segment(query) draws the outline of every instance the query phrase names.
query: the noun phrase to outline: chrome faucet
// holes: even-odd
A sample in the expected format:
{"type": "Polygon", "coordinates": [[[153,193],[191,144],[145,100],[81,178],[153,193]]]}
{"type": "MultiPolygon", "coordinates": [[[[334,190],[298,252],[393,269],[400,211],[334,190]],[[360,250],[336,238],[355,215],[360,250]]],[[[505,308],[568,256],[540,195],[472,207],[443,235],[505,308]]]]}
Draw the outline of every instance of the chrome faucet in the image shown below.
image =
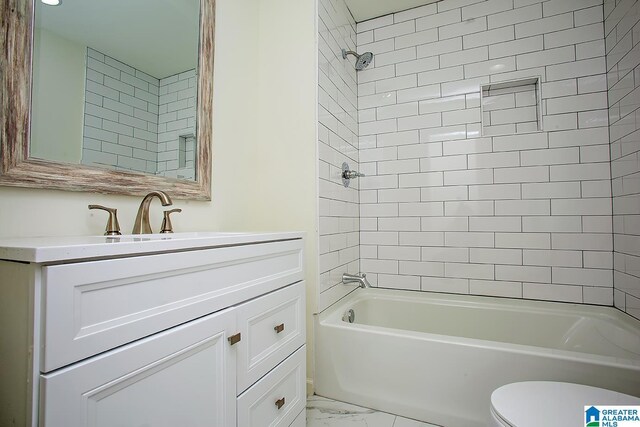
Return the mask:
{"type": "Polygon", "coordinates": [[[149,210],[151,201],[155,197],[159,198],[163,206],[168,206],[172,205],[172,200],[167,194],[161,191],[154,191],[147,194],[143,199],[140,205],[134,225],[132,232],[132,234],[149,234],[153,233],[150,225],[149,216],[149,210]]]}
{"type": "Polygon", "coordinates": [[[360,273],[355,275],[346,273],[344,273],[342,277],[342,283],[346,284],[351,283],[358,283],[360,288],[370,288],[372,287],[366,278],[366,273],[360,273]]]}

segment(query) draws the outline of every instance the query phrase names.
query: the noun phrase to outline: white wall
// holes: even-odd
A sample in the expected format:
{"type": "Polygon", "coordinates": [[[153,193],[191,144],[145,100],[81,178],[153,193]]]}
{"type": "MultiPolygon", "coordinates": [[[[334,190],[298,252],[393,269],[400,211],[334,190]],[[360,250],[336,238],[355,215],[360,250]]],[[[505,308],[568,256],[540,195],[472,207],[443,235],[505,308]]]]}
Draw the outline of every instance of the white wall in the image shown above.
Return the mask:
{"type": "Polygon", "coordinates": [[[611,145],[611,163],[613,198],[614,268],[615,306],[633,316],[640,319],[640,167],[640,126],[638,120],[640,101],[640,50],[638,32],[640,28],[640,2],[634,1],[606,0],[604,4],[609,96],[609,109],[611,145]]]}
{"type": "Polygon", "coordinates": [[[358,199],[359,179],[351,180],[349,188],[344,188],[341,176],[343,162],[347,162],[352,170],[359,170],[358,155],[357,89],[354,58],[342,59],[341,49],[355,50],[355,22],[343,0],[321,0],[318,5],[318,59],[318,87],[319,99],[318,124],[319,250],[319,268],[318,305],[315,312],[320,312],[354,289],[354,285],[341,284],[341,275],[346,272],[354,274],[359,272],[359,210],[358,199]]]}
{"type": "MultiPolygon", "coordinates": [[[[607,101],[602,0],[446,0],[436,3],[357,24],[358,50],[375,52],[374,66],[359,73],[360,169],[370,177],[361,180],[361,268],[381,287],[613,305],[611,201],[607,101]],[[544,132],[490,137],[481,135],[479,84],[539,76],[542,80],[544,132]]],[[[514,123],[523,110],[512,109],[514,123]]]]}
{"type": "Polygon", "coordinates": [[[31,132],[34,143],[31,148],[32,157],[72,163],[80,163],[84,112],[84,94],[86,47],[59,36],[47,30],[38,28],[34,35],[34,73],[33,90],[38,95],[33,97],[32,120],[31,132]]]}
{"type": "MultiPolygon", "coordinates": [[[[214,230],[298,230],[307,232],[306,251],[306,277],[310,307],[315,306],[317,267],[316,125],[316,10],[314,0],[283,0],[276,2],[261,0],[217,0],[214,91],[212,203],[176,201],[175,205],[184,209],[182,213],[172,218],[175,229],[179,231],[214,230]]],[[[126,232],[131,229],[140,200],[136,197],[11,188],[0,188],[0,237],[18,236],[93,235],[103,233],[106,217],[99,212],[88,212],[87,204],[97,203],[118,208],[120,223],[126,232]]],[[[152,222],[157,229],[161,222],[161,210],[157,201],[152,204],[152,222]]]]}

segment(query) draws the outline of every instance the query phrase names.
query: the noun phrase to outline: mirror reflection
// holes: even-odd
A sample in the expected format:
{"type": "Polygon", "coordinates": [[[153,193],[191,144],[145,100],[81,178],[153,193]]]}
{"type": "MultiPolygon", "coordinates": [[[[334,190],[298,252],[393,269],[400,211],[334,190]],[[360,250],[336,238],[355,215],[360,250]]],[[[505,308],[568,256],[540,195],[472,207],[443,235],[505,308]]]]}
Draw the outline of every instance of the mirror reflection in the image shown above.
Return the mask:
{"type": "Polygon", "coordinates": [[[57,5],[48,5],[59,0],[35,0],[35,10],[30,157],[39,159],[190,180],[196,180],[196,116],[199,15],[199,0],[63,0],[57,5]]]}

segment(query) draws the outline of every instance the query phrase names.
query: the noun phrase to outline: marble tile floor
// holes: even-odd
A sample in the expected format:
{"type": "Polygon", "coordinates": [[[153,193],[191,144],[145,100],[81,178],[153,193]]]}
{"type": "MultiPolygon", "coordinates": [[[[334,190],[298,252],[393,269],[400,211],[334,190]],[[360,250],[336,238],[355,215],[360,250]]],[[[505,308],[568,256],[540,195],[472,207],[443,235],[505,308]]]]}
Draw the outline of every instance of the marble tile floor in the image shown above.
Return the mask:
{"type": "Polygon", "coordinates": [[[438,427],[434,425],[420,422],[394,415],[333,400],[318,396],[312,396],[307,399],[307,427],[438,427]]]}

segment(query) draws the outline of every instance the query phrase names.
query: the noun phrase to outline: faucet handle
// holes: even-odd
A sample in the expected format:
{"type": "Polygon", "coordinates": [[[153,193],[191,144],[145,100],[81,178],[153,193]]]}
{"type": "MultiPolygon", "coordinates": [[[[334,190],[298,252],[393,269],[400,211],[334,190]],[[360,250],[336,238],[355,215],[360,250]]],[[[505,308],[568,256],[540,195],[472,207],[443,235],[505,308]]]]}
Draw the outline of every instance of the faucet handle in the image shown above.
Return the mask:
{"type": "Polygon", "coordinates": [[[173,233],[172,222],[171,224],[170,214],[174,213],[178,213],[182,211],[181,209],[170,209],[172,210],[168,210],[164,211],[164,216],[162,224],[160,233],[173,233]]]}
{"type": "Polygon", "coordinates": [[[97,209],[106,211],[110,214],[106,226],[104,235],[112,236],[113,235],[121,235],[120,228],[117,217],[117,209],[103,206],[99,205],[92,205],[87,206],[90,210],[97,209]]]}

